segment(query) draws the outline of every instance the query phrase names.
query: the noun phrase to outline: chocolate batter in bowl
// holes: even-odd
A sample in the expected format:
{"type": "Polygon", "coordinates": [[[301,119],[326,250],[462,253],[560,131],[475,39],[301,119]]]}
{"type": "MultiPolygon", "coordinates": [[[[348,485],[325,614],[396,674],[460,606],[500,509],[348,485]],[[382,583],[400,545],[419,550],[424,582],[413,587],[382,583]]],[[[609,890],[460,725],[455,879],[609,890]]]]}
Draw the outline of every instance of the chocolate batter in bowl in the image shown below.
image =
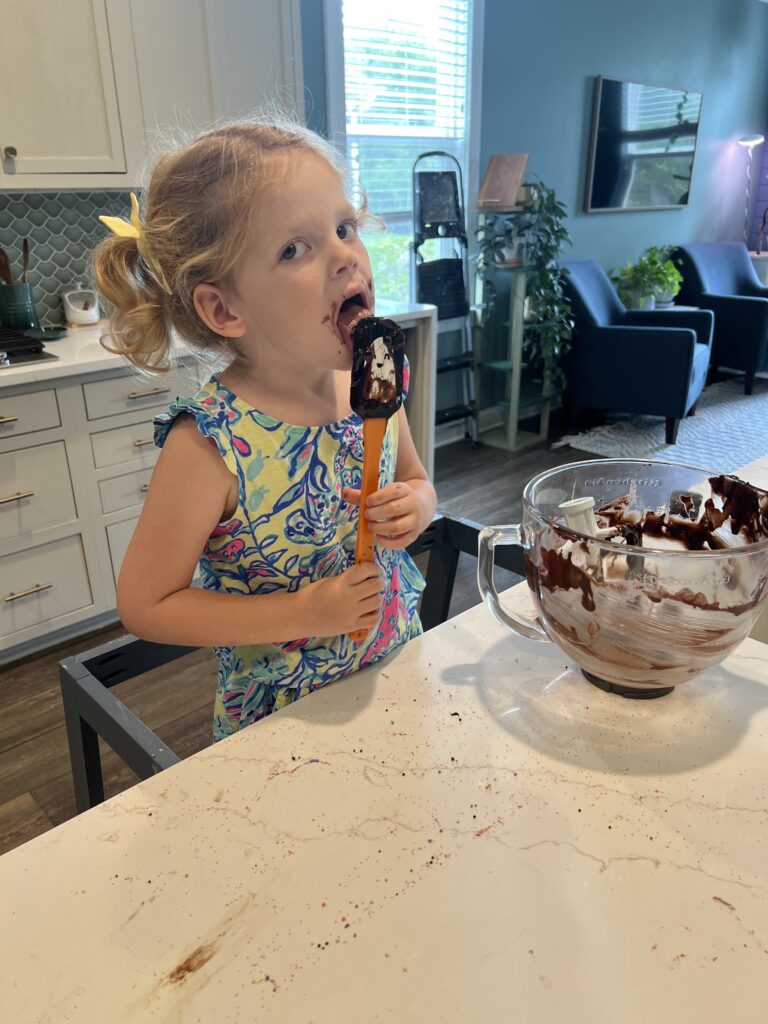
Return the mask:
{"type": "Polygon", "coordinates": [[[522,524],[483,529],[479,544],[478,584],[485,603],[498,622],[530,638],[553,641],[580,666],[585,676],[598,687],[630,697],[659,697],[723,660],[749,633],[768,593],[768,493],[734,477],[670,463],[629,460],[602,460],[568,464],[533,478],[524,491],[522,524]],[[494,547],[501,542],[523,546],[528,580],[538,615],[529,621],[502,608],[492,580],[494,547]]]}

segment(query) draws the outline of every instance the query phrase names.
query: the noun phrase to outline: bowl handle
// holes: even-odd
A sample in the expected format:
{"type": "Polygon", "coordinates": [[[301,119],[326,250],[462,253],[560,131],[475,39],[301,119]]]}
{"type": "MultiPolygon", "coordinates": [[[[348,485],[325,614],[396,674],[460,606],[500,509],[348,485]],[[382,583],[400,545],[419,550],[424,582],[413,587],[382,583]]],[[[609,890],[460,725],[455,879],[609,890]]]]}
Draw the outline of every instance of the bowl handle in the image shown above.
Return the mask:
{"type": "Polygon", "coordinates": [[[478,542],[478,586],[485,605],[498,622],[524,637],[535,640],[549,642],[550,639],[538,617],[528,619],[502,608],[493,578],[494,558],[494,549],[497,544],[515,544],[525,549],[526,546],[520,523],[499,528],[487,527],[480,532],[478,542]]]}

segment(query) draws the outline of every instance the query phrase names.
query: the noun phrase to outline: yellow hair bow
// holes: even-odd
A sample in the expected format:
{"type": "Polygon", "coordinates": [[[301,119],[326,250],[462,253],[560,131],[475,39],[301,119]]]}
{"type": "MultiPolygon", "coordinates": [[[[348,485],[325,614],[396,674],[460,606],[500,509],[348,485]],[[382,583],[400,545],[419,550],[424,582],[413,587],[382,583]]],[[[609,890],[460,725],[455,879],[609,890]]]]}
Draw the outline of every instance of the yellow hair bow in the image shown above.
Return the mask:
{"type": "Polygon", "coordinates": [[[111,232],[120,237],[131,237],[136,239],[138,251],[157,279],[164,291],[172,295],[171,289],[163,272],[156,260],[152,256],[146,238],[143,233],[139,215],[139,205],[136,195],[131,191],[131,215],[129,221],[119,217],[100,215],[98,219],[108,227],[111,232]]]}

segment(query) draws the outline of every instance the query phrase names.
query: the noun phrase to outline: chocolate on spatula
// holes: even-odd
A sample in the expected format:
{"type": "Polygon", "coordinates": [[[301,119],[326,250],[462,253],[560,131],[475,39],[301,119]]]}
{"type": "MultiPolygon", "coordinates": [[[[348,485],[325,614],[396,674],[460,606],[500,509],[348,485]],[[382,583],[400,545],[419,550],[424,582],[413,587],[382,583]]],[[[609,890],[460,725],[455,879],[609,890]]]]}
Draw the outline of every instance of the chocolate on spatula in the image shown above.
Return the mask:
{"type": "Polygon", "coordinates": [[[353,357],[350,402],[352,409],[363,418],[388,418],[396,412],[402,403],[403,372],[405,337],[401,328],[393,320],[371,316],[360,319],[352,329],[353,357]]]}
{"type": "MultiPolygon", "coordinates": [[[[363,420],[364,456],[356,552],[356,563],[373,562],[375,540],[365,516],[366,499],[378,490],[381,449],[389,417],[396,413],[402,404],[405,337],[402,330],[394,321],[369,315],[357,320],[351,332],[353,347],[353,358],[350,400],[351,407],[363,420]]],[[[364,629],[349,634],[355,643],[361,643],[367,634],[364,629]]]]}

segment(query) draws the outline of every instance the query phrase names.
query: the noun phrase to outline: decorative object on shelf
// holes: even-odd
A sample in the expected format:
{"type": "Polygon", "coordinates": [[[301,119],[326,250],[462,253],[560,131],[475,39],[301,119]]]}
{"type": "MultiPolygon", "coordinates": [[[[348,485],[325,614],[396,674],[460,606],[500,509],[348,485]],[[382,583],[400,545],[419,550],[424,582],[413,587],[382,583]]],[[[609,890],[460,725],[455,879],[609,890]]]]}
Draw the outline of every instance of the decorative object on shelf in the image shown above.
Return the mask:
{"type": "Polygon", "coordinates": [[[519,204],[519,192],[528,160],[528,153],[522,154],[491,155],[485,176],[478,194],[477,205],[478,210],[511,210],[519,204]]]}
{"type": "Polygon", "coordinates": [[[738,144],[748,150],[745,201],[744,228],[744,241],[748,244],[749,209],[750,203],[751,179],[751,173],[753,154],[754,148],[764,142],[764,136],[761,134],[749,134],[738,139],[738,144]]]}
{"type": "Polygon", "coordinates": [[[524,207],[531,206],[535,200],[536,196],[536,190],[534,185],[524,185],[519,188],[517,196],[517,205],[524,207]]]}
{"type": "Polygon", "coordinates": [[[658,306],[662,308],[671,306],[682,285],[682,277],[676,265],[681,263],[680,258],[671,258],[671,248],[651,246],[645,252],[635,263],[629,262],[624,266],[611,272],[611,279],[622,302],[630,309],[651,310],[658,306]]]}

